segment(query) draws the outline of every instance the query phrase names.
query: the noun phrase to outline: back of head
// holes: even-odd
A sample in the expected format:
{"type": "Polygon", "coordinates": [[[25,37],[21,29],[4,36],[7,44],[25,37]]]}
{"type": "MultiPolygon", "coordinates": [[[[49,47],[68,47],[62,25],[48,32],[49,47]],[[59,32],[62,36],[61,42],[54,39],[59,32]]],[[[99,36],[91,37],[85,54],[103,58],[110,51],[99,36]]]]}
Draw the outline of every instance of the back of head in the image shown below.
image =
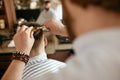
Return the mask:
{"type": "Polygon", "coordinates": [[[88,7],[90,5],[97,6],[102,8],[106,10],[117,12],[120,12],[120,0],[69,0],[75,4],[79,5],[77,6],[82,6],[84,8],[88,7]]]}
{"type": "Polygon", "coordinates": [[[39,30],[35,31],[33,35],[34,35],[35,41],[32,48],[33,49],[37,47],[42,43],[43,39],[43,30],[41,29],[37,29],[39,30]]]}

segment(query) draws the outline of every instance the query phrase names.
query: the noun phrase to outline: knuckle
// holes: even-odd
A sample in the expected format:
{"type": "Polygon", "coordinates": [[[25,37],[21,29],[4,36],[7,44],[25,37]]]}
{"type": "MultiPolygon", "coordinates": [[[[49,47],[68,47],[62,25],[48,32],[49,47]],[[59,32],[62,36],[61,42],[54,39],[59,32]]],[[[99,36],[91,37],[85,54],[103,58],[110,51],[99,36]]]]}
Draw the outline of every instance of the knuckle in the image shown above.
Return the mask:
{"type": "Polygon", "coordinates": [[[23,31],[22,34],[28,34],[28,32],[27,31],[23,31]]]}
{"type": "Polygon", "coordinates": [[[23,32],[26,34],[28,34],[28,32],[26,31],[23,32]]]}

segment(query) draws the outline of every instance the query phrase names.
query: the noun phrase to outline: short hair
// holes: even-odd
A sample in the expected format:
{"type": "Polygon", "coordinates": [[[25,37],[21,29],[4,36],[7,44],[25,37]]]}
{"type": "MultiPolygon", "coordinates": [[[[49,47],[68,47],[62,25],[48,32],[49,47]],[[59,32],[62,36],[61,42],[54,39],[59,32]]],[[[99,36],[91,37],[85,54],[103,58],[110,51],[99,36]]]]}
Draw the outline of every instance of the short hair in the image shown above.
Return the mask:
{"type": "Polygon", "coordinates": [[[33,35],[36,41],[37,40],[41,40],[41,39],[43,35],[43,30],[41,29],[39,29],[35,31],[33,35]]]}
{"type": "Polygon", "coordinates": [[[44,36],[43,32],[44,33],[42,29],[38,29],[38,30],[34,32],[33,36],[34,36],[35,41],[33,45],[32,49],[36,48],[41,42],[43,38],[43,34],[44,36]]]}
{"type": "MultiPolygon", "coordinates": [[[[82,6],[84,8],[88,7],[90,5],[97,6],[102,8],[106,10],[117,12],[120,12],[120,0],[70,0],[71,2],[79,6],[82,6]]],[[[63,0],[61,0],[61,1],[62,1],[63,0]]]]}

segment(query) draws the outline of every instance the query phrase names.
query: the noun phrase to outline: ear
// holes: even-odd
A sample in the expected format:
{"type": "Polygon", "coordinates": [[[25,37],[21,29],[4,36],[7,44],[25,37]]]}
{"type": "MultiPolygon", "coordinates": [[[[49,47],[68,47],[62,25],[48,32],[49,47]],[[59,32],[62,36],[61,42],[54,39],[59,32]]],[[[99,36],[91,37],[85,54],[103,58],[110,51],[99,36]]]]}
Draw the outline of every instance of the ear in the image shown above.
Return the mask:
{"type": "Polygon", "coordinates": [[[48,42],[46,37],[44,35],[44,42],[45,46],[47,46],[48,42]]]}

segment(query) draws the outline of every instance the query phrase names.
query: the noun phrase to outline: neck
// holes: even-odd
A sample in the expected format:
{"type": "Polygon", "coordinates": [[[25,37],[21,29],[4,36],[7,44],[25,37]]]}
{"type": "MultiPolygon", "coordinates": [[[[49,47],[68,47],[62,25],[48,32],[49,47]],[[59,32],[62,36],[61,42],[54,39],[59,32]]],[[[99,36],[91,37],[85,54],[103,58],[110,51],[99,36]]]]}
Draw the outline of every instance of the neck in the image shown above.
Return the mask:
{"type": "Polygon", "coordinates": [[[30,55],[30,57],[33,57],[46,53],[44,48],[41,48],[37,49],[31,50],[30,55]]]}

